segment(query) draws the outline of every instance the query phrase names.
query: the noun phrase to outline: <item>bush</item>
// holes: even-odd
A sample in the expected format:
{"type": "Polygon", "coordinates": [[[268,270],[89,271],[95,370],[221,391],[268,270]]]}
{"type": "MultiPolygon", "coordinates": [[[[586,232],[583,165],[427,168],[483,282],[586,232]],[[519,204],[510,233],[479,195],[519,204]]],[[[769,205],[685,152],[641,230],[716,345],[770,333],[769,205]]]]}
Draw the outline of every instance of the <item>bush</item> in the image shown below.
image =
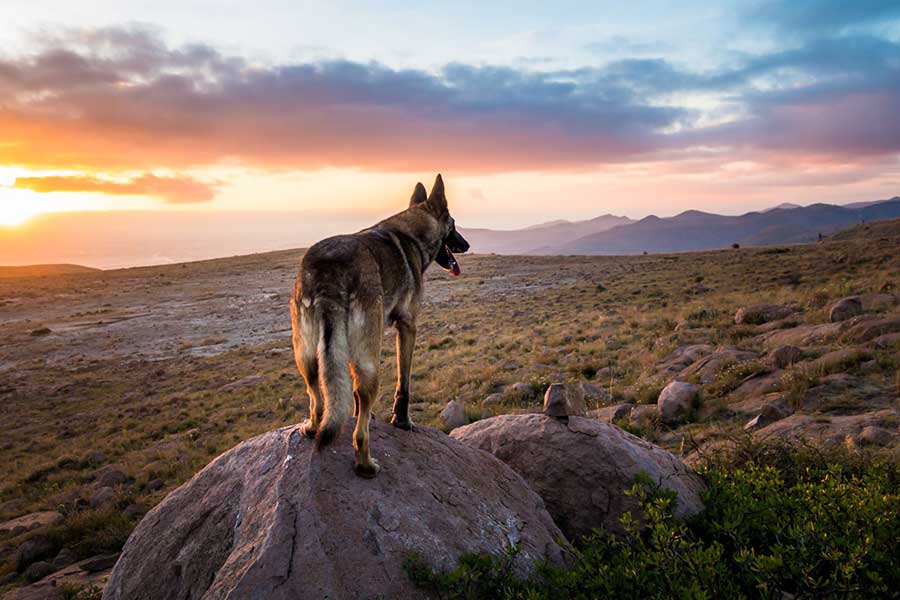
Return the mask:
{"type": "Polygon", "coordinates": [[[641,478],[629,492],[639,498],[643,512],[642,519],[627,514],[622,518],[628,532],[621,540],[598,532],[576,551],[569,569],[541,565],[531,580],[518,580],[512,572],[510,558],[464,557],[459,568],[448,574],[435,574],[419,559],[410,560],[408,572],[420,586],[445,598],[672,598],[897,597],[900,584],[900,536],[900,470],[897,465],[845,455],[823,455],[815,452],[779,449],[740,454],[738,458],[702,470],[710,488],[706,497],[707,510],[689,523],[673,519],[674,495],[641,478]]]}

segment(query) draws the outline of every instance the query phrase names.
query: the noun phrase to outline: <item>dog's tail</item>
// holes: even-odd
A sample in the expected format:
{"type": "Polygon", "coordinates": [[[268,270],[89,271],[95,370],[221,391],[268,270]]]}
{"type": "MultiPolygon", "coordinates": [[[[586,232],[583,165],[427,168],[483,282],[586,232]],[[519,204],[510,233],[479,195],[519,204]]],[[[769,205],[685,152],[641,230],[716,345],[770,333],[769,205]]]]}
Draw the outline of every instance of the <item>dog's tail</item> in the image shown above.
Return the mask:
{"type": "Polygon", "coordinates": [[[346,310],[337,304],[323,302],[319,309],[319,339],[317,351],[319,366],[319,377],[322,388],[325,407],[322,421],[319,425],[316,438],[318,450],[327,446],[338,434],[350,415],[353,407],[353,388],[349,370],[348,321],[346,310]]]}

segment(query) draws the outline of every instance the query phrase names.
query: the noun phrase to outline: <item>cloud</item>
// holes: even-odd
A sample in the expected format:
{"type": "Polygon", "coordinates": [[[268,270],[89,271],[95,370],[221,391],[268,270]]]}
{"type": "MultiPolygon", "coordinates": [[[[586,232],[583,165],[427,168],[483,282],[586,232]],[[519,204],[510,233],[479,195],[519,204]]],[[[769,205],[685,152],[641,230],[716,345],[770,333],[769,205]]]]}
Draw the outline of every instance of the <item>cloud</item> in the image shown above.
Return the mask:
{"type": "Polygon", "coordinates": [[[895,117],[900,100],[900,44],[867,34],[811,38],[796,46],[743,57],[732,64],[700,72],[661,58],[627,58],[592,68],[545,70],[453,63],[433,71],[396,69],[380,64],[337,60],[259,65],[200,44],[170,48],[153,29],[107,28],[45,36],[30,54],[0,60],[0,163],[32,167],[117,171],[193,168],[224,163],[276,169],[312,169],[331,166],[397,171],[451,170],[470,173],[573,168],[691,154],[697,148],[719,148],[726,152],[761,154],[771,151],[841,157],[851,153],[875,156],[900,152],[900,128],[895,117]],[[698,105],[683,101],[689,94],[705,99],[698,105]]]}
{"type": "Polygon", "coordinates": [[[20,177],[15,180],[13,187],[42,193],[57,192],[87,192],[111,195],[141,195],[161,198],[171,204],[186,204],[207,202],[213,199],[215,191],[213,186],[189,177],[162,177],[149,174],[145,174],[127,181],[116,181],[87,176],[60,176],[20,177]]]}
{"type": "Polygon", "coordinates": [[[763,0],[750,5],[745,12],[745,17],[748,22],[770,25],[782,32],[787,32],[803,35],[814,35],[840,32],[855,26],[864,26],[888,22],[900,16],[900,4],[894,0],[794,0],[787,2],[780,0],[763,0]]]}

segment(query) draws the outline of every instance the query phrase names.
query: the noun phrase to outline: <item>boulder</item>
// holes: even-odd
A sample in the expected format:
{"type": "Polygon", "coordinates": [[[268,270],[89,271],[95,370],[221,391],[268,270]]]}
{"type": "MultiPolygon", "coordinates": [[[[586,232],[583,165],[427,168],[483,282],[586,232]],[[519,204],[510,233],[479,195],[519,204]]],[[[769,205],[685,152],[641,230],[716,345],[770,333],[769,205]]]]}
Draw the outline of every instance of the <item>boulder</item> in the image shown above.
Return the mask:
{"type": "Polygon", "coordinates": [[[126,474],[121,470],[112,466],[108,466],[98,470],[95,474],[96,480],[96,487],[100,488],[107,487],[111,487],[112,488],[126,482],[128,478],[126,474]]]}
{"type": "Polygon", "coordinates": [[[543,412],[548,416],[559,418],[571,416],[585,416],[586,412],[584,404],[584,392],[580,385],[576,384],[571,384],[553,383],[547,389],[544,398],[544,408],[543,412]]]}
{"type": "Polygon", "coordinates": [[[130,536],[104,590],[104,600],[166,598],[264,598],[271,600],[302,598],[409,598],[423,595],[404,572],[404,561],[415,553],[437,570],[450,570],[465,553],[504,554],[511,545],[518,544],[520,551],[513,560],[513,572],[525,576],[541,559],[561,565],[564,552],[557,542],[562,537],[537,494],[511,469],[490,455],[468,447],[438,431],[421,425],[409,432],[376,422],[371,423],[371,447],[382,468],[376,479],[362,479],[353,474],[354,454],[350,441],[355,420],[350,419],[335,443],[319,453],[296,425],[275,430],[249,440],[224,453],[149,512],[130,536]]]}
{"type": "Polygon", "coordinates": [[[897,434],[876,425],[867,425],[860,432],[858,439],[861,445],[881,446],[885,446],[890,444],[897,434]]]}
{"type": "Polygon", "coordinates": [[[466,415],[463,403],[457,400],[451,400],[440,413],[439,418],[443,428],[448,431],[464,425],[468,423],[468,419],[466,415]]]}
{"type": "Polygon", "coordinates": [[[583,398],[586,405],[596,406],[609,403],[611,397],[609,392],[600,385],[598,385],[586,382],[581,382],[580,385],[583,394],[583,398]]]}
{"type": "Polygon", "coordinates": [[[109,503],[114,499],[115,495],[113,488],[106,486],[108,487],[102,487],[95,491],[90,498],[89,503],[92,507],[97,508],[101,507],[109,503]]]}
{"type": "Polygon", "coordinates": [[[799,347],[791,345],[783,345],[777,347],[769,353],[769,360],[777,369],[784,369],[799,361],[803,358],[803,351],[799,347]]]}
{"type": "Polygon", "coordinates": [[[35,582],[53,573],[58,569],[52,564],[45,561],[38,561],[28,566],[23,573],[23,577],[30,582],[35,582]]]}
{"type": "Polygon", "coordinates": [[[660,392],[657,402],[657,408],[662,422],[669,425],[680,424],[686,420],[696,406],[699,396],[700,388],[694,384],[678,381],[672,381],[660,392]]]}
{"type": "Polygon", "coordinates": [[[627,511],[639,517],[639,507],[635,498],[624,493],[631,488],[637,475],[643,472],[660,485],[678,493],[675,515],[685,518],[702,510],[701,494],[704,488],[702,481],[670,453],[612,425],[584,417],[570,417],[567,422],[541,415],[503,415],[475,423],[452,432],[452,437],[474,448],[487,451],[504,461],[525,479],[531,487],[541,495],[556,523],[570,539],[576,540],[588,535],[596,528],[621,535],[623,529],[619,519],[627,511]]]}
{"type": "Polygon", "coordinates": [[[749,376],[742,381],[738,387],[731,392],[730,396],[734,399],[740,399],[763,395],[775,392],[781,390],[783,371],[779,370],[775,370],[770,372],[763,372],[749,376]]]}
{"type": "Polygon", "coordinates": [[[31,564],[40,560],[49,559],[53,557],[59,550],[55,543],[49,538],[43,534],[33,535],[17,548],[15,555],[16,571],[21,573],[31,564]]]}
{"type": "Polygon", "coordinates": [[[590,411],[587,415],[604,422],[611,423],[624,419],[628,419],[635,405],[626,403],[627,404],[620,404],[604,407],[590,411]]]}
{"type": "Polygon", "coordinates": [[[714,352],[715,347],[709,344],[692,344],[678,347],[668,355],[653,368],[653,372],[651,378],[655,380],[670,380],[675,377],[685,369],[702,358],[714,352]]]}
{"type": "Polygon", "coordinates": [[[737,310],[734,317],[735,324],[758,325],[772,321],[782,319],[796,311],[791,307],[783,305],[763,304],[751,305],[737,310]]]}
{"type": "Polygon", "coordinates": [[[840,322],[863,313],[863,304],[859,297],[853,296],[840,299],[833,304],[829,311],[829,321],[834,322],[840,322]]]}

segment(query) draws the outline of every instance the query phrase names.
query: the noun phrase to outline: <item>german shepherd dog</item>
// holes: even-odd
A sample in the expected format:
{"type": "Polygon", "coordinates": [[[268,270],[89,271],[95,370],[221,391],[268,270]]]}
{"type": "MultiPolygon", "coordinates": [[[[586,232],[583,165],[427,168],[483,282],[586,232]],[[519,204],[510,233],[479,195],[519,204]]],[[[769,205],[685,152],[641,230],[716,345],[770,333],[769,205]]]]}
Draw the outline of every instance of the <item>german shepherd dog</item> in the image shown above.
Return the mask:
{"type": "Polygon", "coordinates": [[[353,439],[356,456],[355,472],[362,477],[373,478],[380,469],[369,453],[369,423],[379,387],[380,350],[384,327],[392,324],[397,330],[397,383],[391,424],[410,431],[409,402],[410,371],[425,270],[433,261],[457,277],[461,270],[453,252],[465,253],[470,245],[456,230],[454,220],[449,213],[442,178],[438,175],[429,196],[421,182],[416,185],[407,209],[355,234],[334,236],[316,243],[303,256],[290,304],[295,361],[307,385],[310,418],[301,427],[305,435],[315,438],[319,449],[330,443],[340,430],[353,409],[357,418],[353,439]]]}

